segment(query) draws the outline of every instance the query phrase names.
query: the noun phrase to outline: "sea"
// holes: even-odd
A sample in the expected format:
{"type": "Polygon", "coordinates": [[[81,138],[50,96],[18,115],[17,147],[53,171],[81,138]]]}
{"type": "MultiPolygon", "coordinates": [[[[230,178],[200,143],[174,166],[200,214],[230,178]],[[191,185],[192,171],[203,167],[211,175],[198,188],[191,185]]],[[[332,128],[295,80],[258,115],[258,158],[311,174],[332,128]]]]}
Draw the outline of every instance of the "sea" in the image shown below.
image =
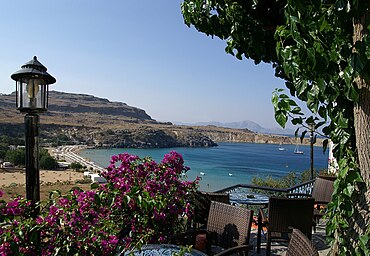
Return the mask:
{"type": "MultiPolygon", "coordinates": [[[[111,156],[126,152],[141,157],[149,156],[154,160],[159,162],[163,159],[164,155],[172,151],[182,154],[186,166],[191,167],[187,174],[187,180],[194,180],[197,176],[201,178],[200,185],[200,189],[206,191],[216,191],[237,184],[250,184],[253,177],[258,177],[265,178],[270,175],[275,178],[279,178],[284,176],[290,172],[300,173],[310,169],[310,146],[299,145],[299,149],[304,154],[294,154],[295,145],[283,145],[285,150],[279,150],[279,145],[273,144],[237,143],[218,143],[218,147],[202,148],[166,148],[144,149],[123,148],[101,149],[86,149],[79,152],[81,156],[94,162],[101,167],[108,167],[111,156]]],[[[321,170],[327,169],[328,163],[328,149],[324,153],[322,147],[314,146],[314,170],[321,170]]]]}

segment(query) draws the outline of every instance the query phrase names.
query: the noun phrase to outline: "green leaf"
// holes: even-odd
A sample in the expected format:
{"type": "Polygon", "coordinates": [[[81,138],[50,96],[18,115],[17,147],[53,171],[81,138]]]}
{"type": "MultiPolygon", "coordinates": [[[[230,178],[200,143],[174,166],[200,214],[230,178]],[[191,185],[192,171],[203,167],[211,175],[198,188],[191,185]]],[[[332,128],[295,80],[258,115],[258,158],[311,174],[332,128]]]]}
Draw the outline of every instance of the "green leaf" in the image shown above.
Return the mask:
{"type": "Polygon", "coordinates": [[[30,236],[30,240],[32,243],[33,244],[37,244],[38,242],[38,232],[36,231],[32,232],[31,232],[30,236]]]}
{"type": "Polygon", "coordinates": [[[94,197],[94,203],[98,206],[100,206],[101,200],[100,196],[97,194],[95,194],[94,197]]]}
{"type": "Polygon", "coordinates": [[[99,184],[97,183],[92,183],[90,187],[92,190],[93,188],[93,190],[98,188],[99,186],[99,184]]]}
{"type": "Polygon", "coordinates": [[[331,129],[330,125],[327,126],[322,129],[322,130],[324,134],[330,134],[331,130],[331,129]]]}
{"type": "Polygon", "coordinates": [[[278,109],[286,111],[290,111],[290,107],[289,102],[285,100],[281,100],[278,104],[278,109]]]}
{"type": "Polygon", "coordinates": [[[320,106],[318,112],[319,115],[326,120],[327,120],[327,111],[326,107],[322,106],[320,106]]]}
{"type": "Polygon", "coordinates": [[[329,140],[328,139],[324,139],[326,140],[323,140],[323,152],[324,154],[326,150],[328,145],[329,140]]]}
{"type": "Polygon", "coordinates": [[[277,107],[278,101],[278,95],[274,93],[272,97],[272,103],[274,107],[277,107]]]}
{"type": "Polygon", "coordinates": [[[300,117],[298,118],[293,118],[291,121],[291,122],[293,125],[302,124],[303,119],[300,117]]]}
{"type": "Polygon", "coordinates": [[[300,128],[298,127],[295,132],[295,136],[297,139],[298,135],[300,128]]]}
{"type": "Polygon", "coordinates": [[[352,172],[348,172],[347,177],[347,181],[350,182],[363,182],[363,180],[359,172],[351,171],[352,172]]]}
{"type": "Polygon", "coordinates": [[[53,199],[61,196],[61,191],[57,190],[54,190],[50,192],[49,195],[49,199],[53,199]]]}
{"type": "Polygon", "coordinates": [[[305,115],[301,112],[301,108],[299,107],[294,107],[291,111],[291,113],[298,115],[305,115]]]}
{"type": "Polygon", "coordinates": [[[279,97],[281,99],[289,99],[289,96],[285,94],[280,94],[279,97]]]}
{"type": "Polygon", "coordinates": [[[347,186],[343,191],[344,194],[350,197],[352,196],[354,190],[354,186],[352,184],[348,184],[347,186]]]}
{"type": "Polygon", "coordinates": [[[290,106],[298,106],[296,102],[294,100],[290,99],[289,98],[288,102],[290,106]]]}
{"type": "Polygon", "coordinates": [[[320,121],[322,122],[318,122],[315,126],[316,131],[319,127],[320,128],[322,125],[326,124],[326,121],[320,121]]]}
{"type": "Polygon", "coordinates": [[[275,113],[275,119],[279,125],[283,128],[285,128],[286,123],[288,119],[286,115],[283,112],[279,111],[275,113]]]}
{"type": "Polygon", "coordinates": [[[124,197],[126,200],[126,204],[127,204],[131,201],[131,197],[129,195],[125,195],[125,197],[124,197]]]}
{"type": "Polygon", "coordinates": [[[367,60],[366,58],[362,58],[362,56],[357,53],[353,53],[352,58],[352,66],[355,72],[360,73],[363,71],[365,66],[367,62],[367,60]]]}
{"type": "Polygon", "coordinates": [[[302,95],[307,90],[308,84],[307,80],[305,80],[301,78],[296,82],[296,84],[298,96],[302,95]]]}
{"type": "Polygon", "coordinates": [[[340,114],[338,117],[338,124],[339,128],[347,128],[348,126],[348,119],[344,117],[343,118],[343,114],[340,114]]]}
{"type": "Polygon", "coordinates": [[[360,245],[361,249],[363,249],[367,254],[367,256],[369,252],[370,254],[370,246],[369,248],[370,236],[368,234],[364,234],[366,235],[363,235],[359,237],[360,245]]]}
{"type": "Polygon", "coordinates": [[[315,117],[311,116],[310,117],[306,119],[306,124],[309,125],[314,123],[314,118],[315,117]]]}
{"type": "Polygon", "coordinates": [[[319,78],[317,81],[317,86],[320,91],[323,92],[325,91],[326,84],[323,78],[319,78]]]}
{"type": "Polygon", "coordinates": [[[306,130],[304,131],[303,131],[300,137],[300,139],[301,143],[302,143],[305,136],[307,132],[307,130],[306,130]]]}
{"type": "Polygon", "coordinates": [[[359,100],[359,93],[356,87],[354,86],[350,86],[348,89],[347,93],[347,97],[351,100],[355,102],[358,102],[359,100]]]}

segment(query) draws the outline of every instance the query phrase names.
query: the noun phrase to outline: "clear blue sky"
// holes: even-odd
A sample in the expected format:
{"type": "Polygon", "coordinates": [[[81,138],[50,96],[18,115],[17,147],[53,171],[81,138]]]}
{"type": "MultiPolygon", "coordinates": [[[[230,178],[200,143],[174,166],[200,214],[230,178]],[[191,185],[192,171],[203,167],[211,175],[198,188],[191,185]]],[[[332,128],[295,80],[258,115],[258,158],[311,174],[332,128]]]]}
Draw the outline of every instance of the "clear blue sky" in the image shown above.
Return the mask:
{"type": "Polygon", "coordinates": [[[193,27],[189,28],[184,24],[180,8],[181,0],[90,1],[86,0],[61,0],[57,1],[43,0],[25,1],[13,0],[2,2],[0,13],[1,46],[0,51],[0,93],[11,93],[16,86],[9,76],[35,55],[48,68],[48,72],[57,79],[57,83],[51,86],[51,90],[89,94],[115,101],[119,101],[143,109],[153,118],[160,121],[183,122],[217,121],[226,122],[249,120],[254,121],[265,127],[276,127],[271,100],[272,91],[277,87],[284,88],[283,81],[274,77],[274,70],[267,64],[256,65],[250,60],[240,61],[224,52],[225,42],[198,32],[193,27]]]}

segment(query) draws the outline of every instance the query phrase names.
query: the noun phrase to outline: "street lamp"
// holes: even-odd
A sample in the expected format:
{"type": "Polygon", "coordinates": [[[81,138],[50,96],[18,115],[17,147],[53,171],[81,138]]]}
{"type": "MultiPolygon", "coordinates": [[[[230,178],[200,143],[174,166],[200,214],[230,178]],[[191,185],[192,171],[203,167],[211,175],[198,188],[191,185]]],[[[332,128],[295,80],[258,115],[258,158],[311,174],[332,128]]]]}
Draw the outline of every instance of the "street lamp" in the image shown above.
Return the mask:
{"type": "Polygon", "coordinates": [[[313,179],[314,169],[314,162],[313,149],[314,139],[315,123],[312,122],[308,123],[308,124],[310,131],[310,166],[311,176],[311,180],[313,179]]]}
{"type": "MultiPolygon", "coordinates": [[[[40,201],[39,161],[38,159],[39,151],[39,118],[38,113],[47,111],[48,103],[48,85],[56,83],[56,79],[46,72],[47,68],[38,61],[36,55],[31,61],[30,61],[21,66],[21,69],[12,74],[11,78],[16,81],[16,105],[18,110],[22,113],[26,113],[25,118],[25,124],[26,170],[26,198],[34,205],[40,201]]],[[[37,214],[37,209],[35,209],[35,214],[37,214]]]]}

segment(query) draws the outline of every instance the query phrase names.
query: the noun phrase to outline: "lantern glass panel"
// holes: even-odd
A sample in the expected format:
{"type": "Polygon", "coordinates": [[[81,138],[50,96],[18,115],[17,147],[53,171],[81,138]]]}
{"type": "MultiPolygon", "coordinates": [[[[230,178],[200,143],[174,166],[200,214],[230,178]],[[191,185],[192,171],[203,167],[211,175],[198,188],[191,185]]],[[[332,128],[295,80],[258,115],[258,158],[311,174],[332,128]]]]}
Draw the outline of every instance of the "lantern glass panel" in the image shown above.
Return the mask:
{"type": "Polygon", "coordinates": [[[46,86],[43,79],[37,78],[28,78],[26,79],[21,79],[17,81],[17,93],[18,91],[17,100],[17,108],[21,110],[30,111],[34,110],[35,111],[39,111],[46,110],[47,106],[46,98],[47,90],[46,86]]]}

